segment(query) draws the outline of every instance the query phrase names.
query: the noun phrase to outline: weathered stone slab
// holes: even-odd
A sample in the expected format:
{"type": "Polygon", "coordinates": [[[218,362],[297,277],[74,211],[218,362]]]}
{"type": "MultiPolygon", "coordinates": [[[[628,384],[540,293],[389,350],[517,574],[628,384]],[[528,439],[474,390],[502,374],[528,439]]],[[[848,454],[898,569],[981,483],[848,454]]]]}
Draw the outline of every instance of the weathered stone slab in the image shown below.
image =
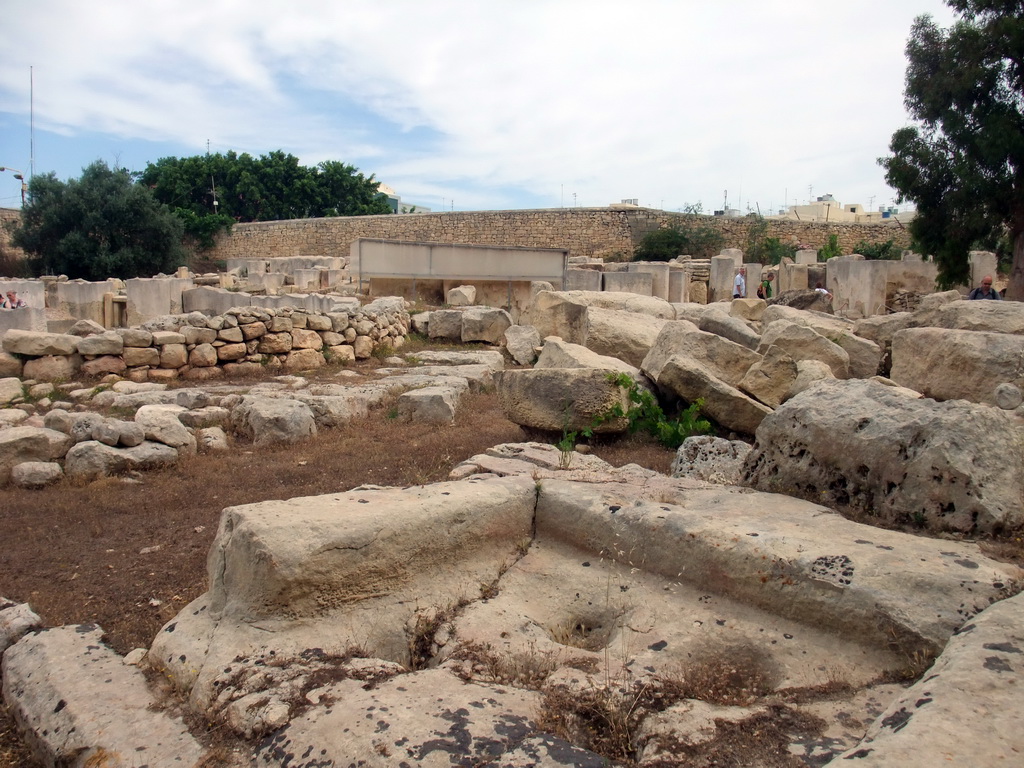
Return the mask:
{"type": "Polygon", "coordinates": [[[556,432],[593,428],[596,433],[616,433],[625,431],[628,425],[626,417],[612,418],[599,424],[597,420],[607,415],[617,406],[625,413],[629,406],[627,391],[609,379],[619,371],[594,368],[572,369],[559,368],[498,371],[493,375],[500,405],[506,417],[515,423],[531,428],[556,432]]]}
{"type": "Polygon", "coordinates": [[[49,765],[159,766],[196,765],[204,756],[204,750],[189,733],[184,723],[159,710],[141,672],[127,664],[102,642],[103,631],[93,624],[45,629],[23,638],[3,654],[3,695],[17,722],[32,732],[32,741],[49,765]]]}

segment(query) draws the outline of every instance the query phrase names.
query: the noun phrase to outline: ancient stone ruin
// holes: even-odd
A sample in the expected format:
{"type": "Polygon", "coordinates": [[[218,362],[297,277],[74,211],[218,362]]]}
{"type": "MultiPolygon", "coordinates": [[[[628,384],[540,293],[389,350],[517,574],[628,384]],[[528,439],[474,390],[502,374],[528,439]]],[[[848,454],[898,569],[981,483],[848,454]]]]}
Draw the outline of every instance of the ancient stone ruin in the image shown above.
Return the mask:
{"type": "Polygon", "coordinates": [[[342,312],[235,307],[216,315],[177,313],[118,330],[77,326],[69,335],[10,330],[3,340],[1,478],[27,486],[141,469],[189,452],[227,448],[233,433],[268,442],[297,440],[366,412],[386,394],[401,393],[401,417],[450,423],[463,391],[492,386],[509,419],[551,440],[499,445],[456,466],[447,482],[406,488],[361,487],[324,496],[260,502],[224,509],[208,562],[208,590],[169,622],[148,647],[122,659],[102,643],[100,627],[41,627],[28,604],[0,603],[4,699],[49,764],[204,765],[209,756],[180,717],[181,708],[244,740],[250,750],[239,764],[262,766],[432,765],[560,766],[709,764],[742,734],[759,733],[804,765],[1010,765],[1024,747],[1017,723],[1024,616],[1021,568],[985,555],[977,539],[1021,530],[1024,311],[1014,302],[965,302],[955,293],[928,295],[915,311],[852,319],[755,298],[700,304],[614,291],[559,291],[537,284],[519,311],[478,306],[473,290],[460,290],[446,308],[414,313],[401,298],[342,312]],[[631,464],[618,468],[555,441],[589,425],[611,433],[627,430],[628,419],[604,418],[616,404],[629,409],[621,376],[664,401],[701,402],[724,436],[693,438],[681,446],[670,477],[631,464]],[[392,358],[375,381],[304,377],[328,350],[348,346],[357,358],[360,337],[392,358]],[[402,355],[402,340],[409,331],[448,341],[486,341],[494,350],[402,355]],[[170,682],[180,709],[168,709],[146,674],[170,682]],[[272,368],[257,383],[238,378],[240,364],[272,368]],[[46,370],[62,370],[89,382],[47,382],[46,370]],[[93,411],[112,406],[135,417],[114,420],[93,411]]]}

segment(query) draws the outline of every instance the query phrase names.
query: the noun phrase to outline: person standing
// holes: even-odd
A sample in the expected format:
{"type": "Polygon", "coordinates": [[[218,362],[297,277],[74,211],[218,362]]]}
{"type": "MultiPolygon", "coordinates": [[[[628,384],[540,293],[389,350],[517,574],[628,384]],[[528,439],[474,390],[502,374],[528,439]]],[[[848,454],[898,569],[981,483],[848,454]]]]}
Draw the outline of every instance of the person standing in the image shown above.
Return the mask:
{"type": "Polygon", "coordinates": [[[757,294],[758,297],[767,300],[772,298],[772,285],[775,276],[773,272],[769,272],[764,280],[760,284],[757,294]]]}
{"type": "Polygon", "coordinates": [[[745,276],[746,272],[745,267],[741,266],[734,280],[734,289],[733,298],[746,298],[746,289],[745,276]]]}
{"type": "Polygon", "coordinates": [[[987,275],[982,278],[981,285],[972,290],[966,299],[971,300],[1002,300],[1001,296],[997,291],[993,289],[993,281],[992,277],[987,275]]]}

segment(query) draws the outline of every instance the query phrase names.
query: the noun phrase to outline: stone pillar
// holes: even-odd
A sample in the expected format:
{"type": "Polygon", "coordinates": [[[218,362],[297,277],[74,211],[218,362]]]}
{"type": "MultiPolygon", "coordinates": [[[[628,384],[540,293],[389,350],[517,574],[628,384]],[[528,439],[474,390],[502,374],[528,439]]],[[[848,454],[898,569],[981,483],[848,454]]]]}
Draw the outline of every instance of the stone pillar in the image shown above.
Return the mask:
{"type": "Polygon", "coordinates": [[[734,280],[739,266],[731,255],[719,255],[712,258],[709,284],[708,289],[708,303],[733,299],[732,298],[734,280]]]}
{"type": "Polygon", "coordinates": [[[629,264],[629,271],[639,273],[648,273],[652,275],[652,296],[668,300],[669,292],[669,267],[668,263],[662,262],[633,262],[629,264]]]}

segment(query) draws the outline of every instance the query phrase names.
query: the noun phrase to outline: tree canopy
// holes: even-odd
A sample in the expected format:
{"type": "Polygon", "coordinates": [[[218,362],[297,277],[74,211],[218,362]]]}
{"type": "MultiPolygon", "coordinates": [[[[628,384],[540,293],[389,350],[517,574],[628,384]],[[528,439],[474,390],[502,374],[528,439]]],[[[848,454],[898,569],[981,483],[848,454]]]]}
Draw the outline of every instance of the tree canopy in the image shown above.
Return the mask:
{"type": "Polygon", "coordinates": [[[83,169],[80,179],[62,182],[52,173],[35,176],[30,181],[26,203],[23,207],[21,226],[13,231],[12,242],[28,252],[35,273],[65,274],[71,278],[101,280],[110,277],[129,278],[169,271],[183,263],[186,256],[182,243],[182,222],[156,200],[148,188],[137,185],[128,170],[109,167],[101,160],[83,169]]]}
{"type": "Polygon", "coordinates": [[[949,30],[940,29],[928,15],[916,18],[906,47],[907,65],[904,103],[917,124],[896,130],[890,141],[891,156],[880,158],[888,184],[898,191],[899,199],[916,202],[917,215],[909,226],[918,245],[935,257],[940,267],[939,281],[946,286],[966,283],[969,278],[968,250],[978,247],[991,247],[1006,234],[1013,247],[1013,262],[1007,298],[1024,299],[1024,71],[1024,8],[1019,0],[945,0],[960,16],[949,30]]]}
{"type": "Polygon", "coordinates": [[[171,208],[184,221],[186,232],[202,245],[211,245],[214,234],[236,222],[266,221],[318,217],[347,216],[391,213],[391,209],[385,197],[379,193],[373,176],[366,177],[353,166],[337,161],[325,161],[314,167],[301,166],[297,158],[279,150],[256,158],[231,151],[224,154],[202,155],[182,158],[168,157],[149,164],[138,180],[152,189],[157,199],[171,208]]]}

